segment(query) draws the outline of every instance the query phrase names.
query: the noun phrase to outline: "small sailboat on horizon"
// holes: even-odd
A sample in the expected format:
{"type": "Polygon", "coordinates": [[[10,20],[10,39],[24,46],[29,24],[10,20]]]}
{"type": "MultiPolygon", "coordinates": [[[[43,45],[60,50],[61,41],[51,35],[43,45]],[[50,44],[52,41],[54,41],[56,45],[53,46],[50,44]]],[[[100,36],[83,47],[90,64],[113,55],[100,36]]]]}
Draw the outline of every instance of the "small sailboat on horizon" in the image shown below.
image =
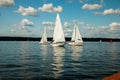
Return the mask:
{"type": "Polygon", "coordinates": [[[45,45],[49,44],[48,43],[47,38],[46,28],[44,28],[44,31],[42,37],[40,41],[40,44],[45,45]]]}
{"type": "Polygon", "coordinates": [[[71,42],[69,42],[69,45],[74,46],[82,46],[83,45],[83,41],[80,33],[77,25],[74,25],[74,27],[72,35],[71,42]]]}
{"type": "Polygon", "coordinates": [[[53,36],[53,40],[51,44],[53,46],[64,46],[65,44],[65,39],[63,31],[61,22],[59,14],[57,13],[55,24],[53,36]]]}

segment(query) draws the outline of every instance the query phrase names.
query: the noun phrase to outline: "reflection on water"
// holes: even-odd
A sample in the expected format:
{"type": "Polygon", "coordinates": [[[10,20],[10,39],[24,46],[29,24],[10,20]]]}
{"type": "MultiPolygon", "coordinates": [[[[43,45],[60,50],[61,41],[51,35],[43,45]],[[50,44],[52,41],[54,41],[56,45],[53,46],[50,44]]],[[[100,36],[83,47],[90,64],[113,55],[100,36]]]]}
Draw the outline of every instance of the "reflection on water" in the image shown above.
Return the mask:
{"type": "Polygon", "coordinates": [[[42,54],[43,58],[42,56],[43,60],[44,61],[45,61],[47,56],[47,50],[48,46],[46,45],[41,45],[42,54]]]}
{"type": "Polygon", "coordinates": [[[81,53],[83,49],[83,46],[70,46],[70,47],[72,50],[72,54],[71,55],[73,60],[78,61],[80,56],[81,56],[81,53]]]}
{"type": "Polygon", "coordinates": [[[65,48],[63,47],[53,47],[53,57],[54,55],[53,60],[53,64],[52,62],[53,68],[53,73],[55,78],[60,78],[58,77],[62,76],[62,74],[64,70],[61,68],[64,66],[62,58],[65,54],[65,48]]]}
{"type": "Polygon", "coordinates": [[[21,41],[1,41],[0,44],[0,80],[52,80],[56,79],[61,80],[100,80],[104,77],[106,76],[114,73],[120,71],[120,51],[119,46],[120,48],[120,43],[114,43],[110,44],[106,42],[98,43],[100,42],[85,42],[83,47],[81,46],[70,46],[66,44],[65,47],[51,47],[51,45],[40,45],[39,42],[29,41],[31,42],[21,41]]]}
{"type": "Polygon", "coordinates": [[[117,44],[115,43],[111,43],[107,44],[110,46],[108,48],[110,52],[107,54],[111,56],[110,58],[114,60],[115,59],[116,59],[118,55],[114,53],[117,52],[119,53],[119,47],[115,45],[117,44]]]}

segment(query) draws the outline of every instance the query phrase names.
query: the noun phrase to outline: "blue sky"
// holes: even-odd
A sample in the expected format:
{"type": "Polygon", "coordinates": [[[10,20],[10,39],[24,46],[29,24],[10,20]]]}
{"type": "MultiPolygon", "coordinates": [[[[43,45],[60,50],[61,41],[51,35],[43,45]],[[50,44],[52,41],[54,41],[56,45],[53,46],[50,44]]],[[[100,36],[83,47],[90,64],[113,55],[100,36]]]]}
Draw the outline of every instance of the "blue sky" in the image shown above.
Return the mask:
{"type": "Polygon", "coordinates": [[[47,29],[47,33],[49,37],[52,37],[55,19],[56,17],[56,13],[59,13],[61,18],[62,24],[64,31],[64,33],[66,37],[70,37],[71,36],[73,27],[75,22],[77,23],[82,37],[94,37],[113,38],[120,38],[120,4],[119,6],[120,0],[0,0],[0,36],[11,36],[30,37],[41,37],[41,36],[43,32],[43,28],[46,27],[47,29]]]}

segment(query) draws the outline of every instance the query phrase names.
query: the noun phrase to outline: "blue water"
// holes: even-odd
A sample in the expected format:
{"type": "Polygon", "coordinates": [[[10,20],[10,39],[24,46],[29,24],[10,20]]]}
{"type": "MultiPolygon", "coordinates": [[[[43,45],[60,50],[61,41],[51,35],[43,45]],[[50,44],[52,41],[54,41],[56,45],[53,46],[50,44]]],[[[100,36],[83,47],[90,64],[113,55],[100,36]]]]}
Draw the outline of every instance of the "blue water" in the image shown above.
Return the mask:
{"type": "Polygon", "coordinates": [[[110,75],[117,72],[120,72],[120,43],[118,42],[109,43],[107,42],[84,42],[84,46],[82,47],[74,46],[70,46],[67,44],[66,43],[65,47],[53,47],[49,45],[45,46],[40,45],[39,42],[19,41],[0,41],[0,80],[68,80],[100,80],[106,76],[110,75]]]}

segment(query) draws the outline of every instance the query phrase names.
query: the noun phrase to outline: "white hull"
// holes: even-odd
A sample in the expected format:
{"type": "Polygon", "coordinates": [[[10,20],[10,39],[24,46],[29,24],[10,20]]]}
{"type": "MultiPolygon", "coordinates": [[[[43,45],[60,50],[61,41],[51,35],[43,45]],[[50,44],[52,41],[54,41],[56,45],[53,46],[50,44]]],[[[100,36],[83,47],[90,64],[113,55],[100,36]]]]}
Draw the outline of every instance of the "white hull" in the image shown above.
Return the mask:
{"type": "Polygon", "coordinates": [[[57,43],[51,43],[52,47],[53,46],[63,47],[65,44],[65,42],[59,42],[57,43]]]}
{"type": "Polygon", "coordinates": [[[68,43],[70,46],[82,46],[83,44],[83,42],[72,42],[68,43]]]}

